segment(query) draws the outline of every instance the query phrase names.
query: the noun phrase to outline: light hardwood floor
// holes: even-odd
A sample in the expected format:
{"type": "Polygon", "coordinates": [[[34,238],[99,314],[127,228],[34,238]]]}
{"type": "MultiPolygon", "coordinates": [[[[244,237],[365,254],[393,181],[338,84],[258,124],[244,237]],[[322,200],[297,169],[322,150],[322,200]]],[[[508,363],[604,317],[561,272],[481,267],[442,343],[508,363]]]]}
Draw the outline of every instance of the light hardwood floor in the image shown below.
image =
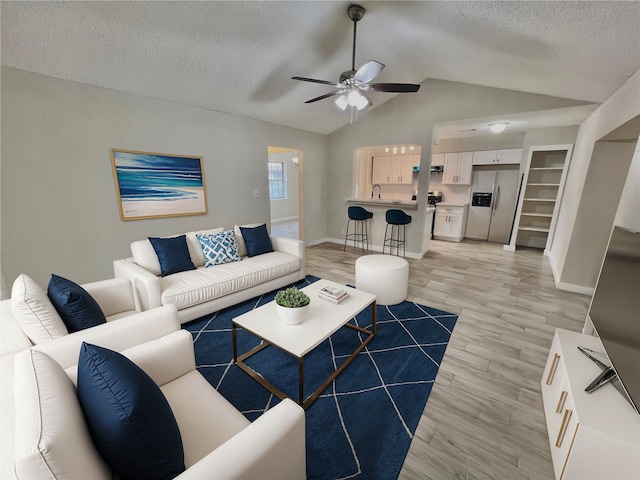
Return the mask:
{"type": "MultiPolygon", "coordinates": [[[[429,252],[420,260],[410,259],[409,300],[455,313],[459,316],[437,377],[398,479],[554,479],[540,392],[540,382],[555,327],[581,332],[591,297],[555,289],[550,264],[540,249],[518,249],[515,253],[503,251],[501,245],[466,240],[459,244],[432,240],[429,252]]],[[[342,245],[326,243],[306,248],[306,273],[345,284],[355,282],[355,261],[362,253],[349,247],[344,253],[342,245]]]]}

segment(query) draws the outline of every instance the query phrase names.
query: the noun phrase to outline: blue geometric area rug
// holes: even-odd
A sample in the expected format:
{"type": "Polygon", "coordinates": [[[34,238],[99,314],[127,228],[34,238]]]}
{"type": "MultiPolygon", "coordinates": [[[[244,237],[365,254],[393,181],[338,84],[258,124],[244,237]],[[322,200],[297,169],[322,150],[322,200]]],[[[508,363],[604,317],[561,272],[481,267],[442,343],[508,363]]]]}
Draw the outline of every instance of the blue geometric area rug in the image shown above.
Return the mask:
{"type": "MultiPolygon", "coordinates": [[[[457,318],[450,313],[406,301],[398,305],[377,307],[377,334],[367,346],[306,411],[307,478],[311,480],[322,479],[394,479],[398,476],[436,376],[457,318]]],[[[197,368],[216,389],[251,421],[281,401],[233,364],[231,322],[233,318],[273,300],[275,291],[191,322],[184,327],[193,334],[197,368]]],[[[309,396],[362,341],[360,332],[344,327],[306,356],[304,364],[304,395],[309,396]]],[[[245,362],[297,402],[298,382],[297,360],[274,347],[268,347],[245,362]]],[[[238,354],[246,353],[261,341],[238,328],[238,354]]],[[[371,328],[371,305],[351,321],[364,328],[371,328]]],[[[295,285],[300,288],[317,281],[317,277],[309,276],[295,285]]]]}

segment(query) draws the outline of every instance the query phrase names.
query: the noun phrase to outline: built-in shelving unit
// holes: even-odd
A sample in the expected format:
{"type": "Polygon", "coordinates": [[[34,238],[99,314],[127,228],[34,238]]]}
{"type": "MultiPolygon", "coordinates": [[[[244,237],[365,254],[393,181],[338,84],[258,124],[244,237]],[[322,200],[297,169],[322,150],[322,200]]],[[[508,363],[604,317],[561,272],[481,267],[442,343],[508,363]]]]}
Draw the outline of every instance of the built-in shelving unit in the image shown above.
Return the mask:
{"type": "Polygon", "coordinates": [[[572,145],[530,146],[526,169],[518,204],[516,217],[509,245],[504,245],[505,249],[514,251],[517,245],[545,249],[545,255],[549,248],[555,226],[556,215],[562,198],[567,169],[572,151],[572,145]]]}

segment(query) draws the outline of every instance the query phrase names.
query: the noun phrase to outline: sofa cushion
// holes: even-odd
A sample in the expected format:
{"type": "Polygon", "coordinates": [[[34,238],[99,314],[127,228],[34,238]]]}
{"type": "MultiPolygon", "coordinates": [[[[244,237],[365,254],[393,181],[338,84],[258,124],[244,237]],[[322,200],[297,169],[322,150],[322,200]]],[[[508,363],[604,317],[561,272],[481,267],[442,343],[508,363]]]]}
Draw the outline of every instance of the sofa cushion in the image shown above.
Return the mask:
{"type": "Polygon", "coordinates": [[[47,294],[53,305],[59,314],[68,330],[71,333],[106,323],[106,318],[99,305],[87,291],[79,285],[65,278],[52,274],[50,281],[48,285],[47,294]]]}
{"type": "Polygon", "coordinates": [[[238,251],[238,247],[235,238],[234,230],[228,230],[223,232],[214,234],[197,234],[205,259],[204,267],[208,267],[241,260],[238,251]]]}
{"type": "Polygon", "coordinates": [[[45,292],[35,281],[25,274],[20,274],[14,282],[11,293],[11,310],[18,324],[34,345],[40,343],[67,335],[68,331],[66,326],[45,292]]]}
{"type": "Polygon", "coordinates": [[[15,472],[19,479],[53,478],[111,480],[112,473],[93,445],[77,395],[74,385],[60,365],[48,355],[40,351],[31,349],[17,354],[15,358],[15,387],[14,391],[16,404],[15,425],[15,472]]]}
{"type": "Polygon", "coordinates": [[[241,226],[235,225],[234,230],[236,238],[236,243],[238,244],[239,254],[242,258],[247,256],[247,251],[246,247],[242,233],[240,229],[241,227],[246,228],[252,228],[257,227],[261,225],[260,223],[254,223],[250,224],[246,224],[241,226]]]}
{"type": "Polygon", "coordinates": [[[78,397],[86,418],[90,433],[98,450],[116,473],[123,479],[172,479],[185,470],[183,447],[179,429],[168,402],[160,389],[144,371],[130,360],[121,354],[105,348],[83,343],[79,356],[77,385],[78,397]]]}
{"type": "Polygon", "coordinates": [[[199,268],[195,271],[182,272],[161,279],[161,301],[163,305],[173,304],[179,310],[213,300],[298,271],[301,267],[301,258],[277,251],[250,258],[245,258],[241,261],[219,265],[214,268],[199,268]]]}
{"type": "Polygon", "coordinates": [[[160,238],[148,237],[151,244],[157,255],[160,266],[160,276],[165,276],[184,271],[193,270],[196,268],[191,260],[186,239],[186,235],[181,235],[176,237],[160,238]]]}
{"type": "Polygon", "coordinates": [[[248,257],[251,257],[266,253],[273,252],[273,248],[269,236],[267,229],[266,224],[259,225],[261,226],[250,228],[244,227],[240,227],[247,250],[248,257]]]}

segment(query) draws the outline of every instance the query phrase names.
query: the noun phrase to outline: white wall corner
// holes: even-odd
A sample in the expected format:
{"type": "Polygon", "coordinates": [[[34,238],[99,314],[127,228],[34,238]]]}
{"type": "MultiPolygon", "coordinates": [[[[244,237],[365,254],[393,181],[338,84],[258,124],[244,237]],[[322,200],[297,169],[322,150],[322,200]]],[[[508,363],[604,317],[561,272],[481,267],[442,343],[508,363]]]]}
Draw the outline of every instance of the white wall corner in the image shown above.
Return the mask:
{"type": "Polygon", "coordinates": [[[580,285],[572,284],[560,281],[560,275],[558,271],[557,260],[555,257],[553,249],[548,252],[548,257],[551,267],[555,285],[557,289],[570,292],[577,293],[589,296],[593,296],[595,289],[594,287],[589,287],[580,285]]]}

